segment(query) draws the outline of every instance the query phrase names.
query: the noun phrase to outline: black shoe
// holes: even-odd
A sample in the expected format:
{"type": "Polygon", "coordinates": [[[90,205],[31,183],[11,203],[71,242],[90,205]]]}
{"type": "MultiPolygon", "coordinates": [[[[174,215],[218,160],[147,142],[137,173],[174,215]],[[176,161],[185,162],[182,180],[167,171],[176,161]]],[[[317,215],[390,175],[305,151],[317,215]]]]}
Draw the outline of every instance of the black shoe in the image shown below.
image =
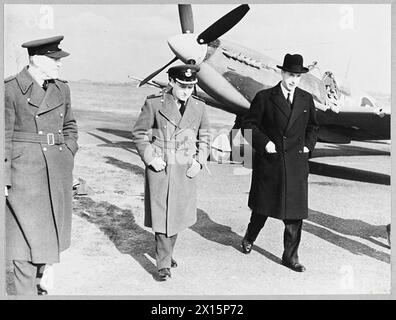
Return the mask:
{"type": "Polygon", "coordinates": [[[251,252],[253,245],[253,243],[248,241],[245,237],[242,241],[241,248],[242,246],[242,252],[246,254],[249,254],[251,252]]]}
{"type": "Polygon", "coordinates": [[[176,261],[176,259],[175,261],[172,257],[171,262],[171,268],[176,268],[178,265],[176,261]]]}
{"type": "Polygon", "coordinates": [[[282,264],[287,267],[294,271],[298,272],[302,272],[306,271],[306,267],[301,264],[297,262],[291,262],[283,260],[282,259],[282,264]]]}
{"type": "Polygon", "coordinates": [[[386,227],[387,237],[387,239],[389,247],[391,247],[391,240],[390,238],[391,226],[389,223],[386,227]]]}
{"type": "Polygon", "coordinates": [[[165,281],[171,278],[171,273],[169,268],[163,268],[161,269],[160,269],[158,274],[159,278],[161,281],[165,281]]]}
{"type": "Polygon", "coordinates": [[[43,289],[38,283],[37,287],[37,291],[38,295],[48,295],[48,294],[47,290],[43,289]]]}

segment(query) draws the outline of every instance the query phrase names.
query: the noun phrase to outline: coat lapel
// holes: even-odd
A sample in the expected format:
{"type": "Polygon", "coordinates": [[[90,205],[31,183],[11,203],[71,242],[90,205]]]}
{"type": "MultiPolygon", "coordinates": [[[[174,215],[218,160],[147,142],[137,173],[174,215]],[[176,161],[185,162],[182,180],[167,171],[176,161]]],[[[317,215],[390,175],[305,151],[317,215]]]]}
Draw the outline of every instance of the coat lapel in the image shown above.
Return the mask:
{"type": "Polygon", "coordinates": [[[39,108],[38,114],[44,113],[58,107],[63,104],[63,96],[61,91],[59,87],[54,83],[50,83],[45,93],[44,99],[42,101],[39,108]]]}
{"type": "Polygon", "coordinates": [[[279,110],[289,119],[291,112],[290,108],[287,103],[285,98],[280,87],[280,81],[277,86],[275,86],[272,90],[272,94],[270,98],[279,110]]]}
{"type": "Polygon", "coordinates": [[[176,127],[177,127],[179,122],[181,118],[181,116],[173,97],[169,92],[164,92],[162,104],[162,108],[159,111],[166,119],[176,127]]]}
{"type": "Polygon", "coordinates": [[[24,67],[23,69],[16,77],[17,82],[23,94],[26,98],[27,102],[31,105],[38,108],[41,104],[44,98],[45,92],[33,78],[28,71],[28,67],[24,67]]]}
{"type": "Polygon", "coordinates": [[[293,124],[304,111],[304,103],[303,103],[305,96],[304,92],[302,91],[297,87],[294,94],[293,101],[293,106],[291,114],[286,130],[287,131],[290,129],[293,124]]]}
{"type": "Polygon", "coordinates": [[[187,101],[186,108],[184,113],[178,126],[180,130],[182,130],[188,127],[188,126],[196,117],[198,113],[198,111],[196,107],[196,103],[193,99],[189,98],[187,101]]]}

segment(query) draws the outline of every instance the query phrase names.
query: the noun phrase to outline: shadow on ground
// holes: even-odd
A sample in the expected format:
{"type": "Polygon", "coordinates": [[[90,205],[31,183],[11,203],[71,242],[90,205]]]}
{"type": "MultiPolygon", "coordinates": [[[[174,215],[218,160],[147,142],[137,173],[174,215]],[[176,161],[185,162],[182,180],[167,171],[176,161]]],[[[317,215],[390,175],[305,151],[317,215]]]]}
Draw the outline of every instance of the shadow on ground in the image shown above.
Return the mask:
{"type": "MultiPolygon", "coordinates": [[[[332,144],[325,148],[315,148],[312,156],[313,158],[322,157],[327,157],[350,156],[363,156],[384,155],[390,155],[390,151],[379,150],[374,148],[370,148],[350,145],[348,144],[332,144]]],[[[389,145],[390,150],[390,144],[386,142],[376,141],[371,143],[386,145],[389,145]]],[[[369,140],[364,142],[369,143],[369,140]]]]}
{"type": "Polygon", "coordinates": [[[113,157],[107,156],[103,158],[107,159],[106,160],[106,163],[117,167],[121,169],[126,170],[139,176],[144,178],[145,170],[141,167],[137,165],[120,160],[113,157]]]}
{"type": "Polygon", "coordinates": [[[122,209],[106,201],[96,202],[87,197],[82,197],[73,201],[73,213],[95,225],[110,239],[121,253],[130,255],[156,280],[158,280],[156,267],[150,259],[145,255],[148,255],[155,260],[155,253],[154,238],[153,234],[145,230],[138,225],[131,210],[122,209]]]}
{"type": "Polygon", "coordinates": [[[364,255],[382,261],[386,263],[390,263],[390,255],[375,249],[358,241],[345,237],[346,236],[353,236],[362,238],[384,248],[388,248],[390,247],[373,238],[382,238],[386,239],[386,225],[376,226],[372,225],[357,219],[344,219],[316,211],[310,210],[308,219],[303,222],[303,230],[350,252],[357,255],[364,255]],[[316,224],[309,223],[311,222],[316,224]]]}
{"type": "MultiPolygon", "coordinates": [[[[240,252],[241,256],[243,254],[240,247],[243,237],[232,231],[231,227],[214,222],[204,210],[198,209],[197,212],[197,221],[194,225],[190,227],[191,230],[197,233],[204,238],[210,241],[218,243],[222,245],[229,246],[240,252]]],[[[253,249],[275,263],[281,264],[281,259],[269,252],[261,248],[254,244],[253,249]]]]}
{"type": "MultiPolygon", "coordinates": [[[[355,240],[347,238],[346,236],[353,236],[362,238],[382,247],[387,248],[390,247],[373,238],[382,238],[386,239],[386,226],[374,226],[359,220],[351,219],[343,219],[319,212],[310,210],[309,215],[309,219],[304,221],[303,226],[303,230],[350,252],[357,255],[364,255],[382,261],[386,263],[390,263],[390,255],[375,249],[367,245],[355,240]],[[335,232],[339,233],[344,235],[335,234],[335,232]]],[[[205,211],[198,209],[197,214],[197,222],[190,229],[196,232],[206,239],[226,246],[230,246],[241,252],[240,244],[241,244],[243,237],[232,231],[230,227],[214,222],[205,211]]],[[[278,264],[281,264],[281,259],[269,252],[255,245],[253,249],[267,258],[278,264]]],[[[265,232],[265,228],[261,232],[265,232]]]]}
{"type": "Polygon", "coordinates": [[[313,174],[347,180],[378,184],[385,185],[390,185],[390,175],[352,168],[315,162],[309,160],[309,165],[310,173],[313,174]]]}
{"type": "Polygon", "coordinates": [[[132,153],[138,155],[137,151],[136,151],[134,142],[132,140],[130,141],[120,141],[114,142],[104,137],[97,134],[90,132],[86,132],[90,135],[104,142],[103,144],[99,144],[98,147],[105,147],[120,148],[132,153]]]}

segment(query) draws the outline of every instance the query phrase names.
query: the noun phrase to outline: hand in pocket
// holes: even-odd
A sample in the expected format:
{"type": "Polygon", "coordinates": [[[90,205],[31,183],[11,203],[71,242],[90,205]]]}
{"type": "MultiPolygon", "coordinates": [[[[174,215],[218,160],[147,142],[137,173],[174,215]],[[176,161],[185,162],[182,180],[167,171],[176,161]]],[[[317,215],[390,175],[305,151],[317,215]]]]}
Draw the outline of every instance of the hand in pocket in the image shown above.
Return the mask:
{"type": "Polygon", "coordinates": [[[199,162],[194,159],[193,158],[191,166],[188,169],[186,173],[187,177],[192,178],[194,178],[200,172],[201,168],[201,166],[199,162]]]}

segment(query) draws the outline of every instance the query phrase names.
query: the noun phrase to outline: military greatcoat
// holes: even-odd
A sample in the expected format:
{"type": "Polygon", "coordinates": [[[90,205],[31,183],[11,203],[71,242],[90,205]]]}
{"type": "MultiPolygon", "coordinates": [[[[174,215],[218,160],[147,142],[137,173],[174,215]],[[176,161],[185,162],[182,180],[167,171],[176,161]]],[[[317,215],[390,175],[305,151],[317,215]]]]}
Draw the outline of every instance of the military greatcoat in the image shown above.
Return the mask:
{"type": "Polygon", "coordinates": [[[251,141],[253,148],[256,152],[253,158],[253,168],[251,186],[248,204],[251,209],[257,213],[283,220],[288,219],[295,220],[307,218],[308,210],[308,182],[309,166],[308,161],[309,153],[304,151],[304,145],[312,152],[316,143],[319,126],[316,117],[316,111],[311,94],[299,88],[295,88],[292,110],[287,103],[279,84],[275,87],[258,92],[252,102],[249,110],[242,120],[245,138],[249,136],[248,130],[251,130],[251,141]],[[270,140],[276,145],[276,153],[267,153],[265,147],[270,140]]]}
{"type": "Polygon", "coordinates": [[[49,84],[46,91],[32,78],[26,66],[20,73],[5,80],[5,170],[8,193],[6,213],[6,243],[8,259],[30,261],[34,263],[53,263],[59,261],[59,253],[70,246],[71,222],[72,183],[72,172],[74,164],[74,156],[78,149],[77,140],[77,125],[71,109],[70,93],[69,88],[65,81],[57,80],[49,84]]]}
{"type": "Polygon", "coordinates": [[[161,94],[153,96],[147,98],[134,127],[132,133],[138,152],[146,166],[145,171],[145,226],[152,227],[153,231],[171,236],[194,224],[196,220],[196,183],[197,177],[190,178],[185,175],[194,157],[200,164],[205,165],[208,157],[210,140],[209,123],[204,102],[193,97],[189,98],[186,103],[186,109],[182,117],[172,94],[168,89],[161,94]],[[155,156],[161,157],[167,164],[165,169],[157,173],[149,164],[155,156]]]}

